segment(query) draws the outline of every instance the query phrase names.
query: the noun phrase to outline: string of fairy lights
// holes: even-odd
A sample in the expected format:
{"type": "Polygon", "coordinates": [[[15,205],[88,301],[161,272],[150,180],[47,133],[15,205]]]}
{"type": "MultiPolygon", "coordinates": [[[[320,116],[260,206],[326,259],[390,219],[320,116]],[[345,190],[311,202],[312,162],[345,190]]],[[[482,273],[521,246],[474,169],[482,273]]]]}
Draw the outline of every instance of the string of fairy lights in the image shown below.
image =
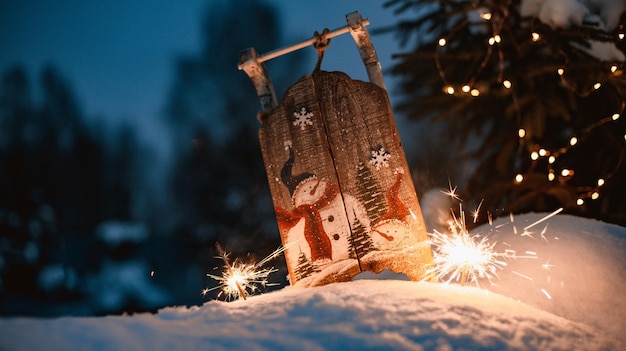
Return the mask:
{"type": "MultiPolygon", "coordinates": [[[[478,97],[483,93],[482,86],[477,81],[480,74],[487,66],[493,55],[497,54],[498,65],[496,82],[509,93],[512,98],[519,121],[520,111],[516,104],[518,99],[513,83],[505,77],[506,63],[504,51],[501,44],[505,40],[501,34],[508,16],[507,4],[493,4],[491,10],[485,7],[477,9],[481,23],[467,19],[459,23],[437,40],[434,58],[439,75],[443,83],[443,93],[454,96],[463,97],[478,97]],[[487,39],[484,55],[479,65],[465,84],[451,84],[447,78],[441,60],[441,56],[448,46],[456,32],[469,25],[478,25],[489,28],[491,32],[487,39]]],[[[519,150],[525,149],[530,150],[527,156],[531,161],[531,168],[535,168],[541,160],[546,164],[546,177],[549,182],[556,182],[565,183],[572,179],[577,172],[573,169],[565,167],[557,168],[559,158],[578,146],[588,133],[599,127],[619,120],[622,116],[626,107],[625,97],[620,96],[618,105],[613,113],[576,132],[572,133],[567,144],[557,148],[548,148],[532,141],[524,128],[520,126],[517,132],[519,150]]],[[[559,77],[562,86],[579,96],[584,97],[602,88],[610,76],[619,77],[624,73],[624,63],[602,63],[606,70],[604,81],[597,81],[590,85],[582,88],[571,85],[566,76],[567,64],[567,58],[565,55],[565,64],[556,68],[555,74],[559,77]]],[[[588,199],[595,200],[599,198],[603,188],[608,181],[612,179],[623,163],[626,156],[626,132],[623,136],[623,146],[614,167],[607,173],[597,178],[595,184],[575,187],[578,194],[576,205],[583,206],[588,199]]],[[[626,39],[626,31],[623,22],[614,32],[614,39],[617,43],[626,39]]],[[[543,37],[541,33],[532,26],[528,40],[534,44],[541,43],[543,37]]],[[[520,172],[514,175],[513,181],[518,185],[525,181],[524,172],[520,172]]]]}

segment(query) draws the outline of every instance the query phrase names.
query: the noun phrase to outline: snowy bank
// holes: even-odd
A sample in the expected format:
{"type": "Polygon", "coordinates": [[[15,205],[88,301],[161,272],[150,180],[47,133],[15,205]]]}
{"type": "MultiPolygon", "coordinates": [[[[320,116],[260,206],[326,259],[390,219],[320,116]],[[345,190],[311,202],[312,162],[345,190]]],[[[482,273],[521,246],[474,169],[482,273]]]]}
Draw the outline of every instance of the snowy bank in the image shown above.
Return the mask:
{"type": "Polygon", "coordinates": [[[292,287],[234,302],[210,301],[199,307],[174,307],[162,309],[156,314],[98,317],[67,317],[54,319],[16,318],[0,318],[0,350],[176,350],[209,349],[214,350],[253,349],[344,350],[348,349],[441,350],[461,349],[526,350],[623,350],[626,343],[618,330],[626,318],[624,303],[624,256],[626,252],[626,229],[591,220],[568,216],[556,216],[527,230],[523,229],[544,215],[530,214],[479,228],[506,247],[529,251],[518,247],[528,240],[539,258],[511,259],[500,273],[495,286],[475,287],[395,280],[370,279],[374,276],[369,274],[363,279],[313,288],[292,287]],[[550,279],[529,270],[548,259],[550,279]],[[549,299],[540,289],[551,292],[549,299]]]}

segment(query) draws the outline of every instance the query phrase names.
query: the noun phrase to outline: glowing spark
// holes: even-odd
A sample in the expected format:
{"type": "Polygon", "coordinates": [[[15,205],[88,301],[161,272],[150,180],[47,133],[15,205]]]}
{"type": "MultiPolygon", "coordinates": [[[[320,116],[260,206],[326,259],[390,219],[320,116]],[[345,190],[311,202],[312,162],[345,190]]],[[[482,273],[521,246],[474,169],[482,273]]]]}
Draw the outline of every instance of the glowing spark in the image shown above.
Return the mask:
{"type": "Polygon", "coordinates": [[[218,243],[217,248],[220,257],[224,263],[224,270],[221,276],[210,274],[206,275],[221,283],[217,286],[210,289],[204,289],[202,292],[203,296],[210,291],[217,289],[223,290],[217,295],[225,294],[227,300],[243,298],[242,299],[246,300],[248,295],[252,294],[257,291],[261,287],[273,286],[279,284],[268,283],[268,275],[278,270],[274,268],[261,268],[264,264],[280,255],[286,249],[283,247],[279,248],[262,260],[255,264],[246,264],[236,259],[231,265],[227,252],[226,254],[218,243]]]}
{"type": "Polygon", "coordinates": [[[495,243],[489,243],[486,236],[472,235],[466,232],[461,233],[457,235],[449,235],[441,233],[435,231],[431,236],[431,243],[434,247],[433,260],[433,267],[426,273],[429,275],[434,274],[439,279],[449,283],[452,281],[460,282],[463,286],[467,281],[474,282],[478,287],[478,279],[484,278],[491,282],[497,276],[496,271],[498,268],[502,269],[504,262],[498,260],[499,254],[494,251],[495,243]]]}
{"type": "Polygon", "coordinates": [[[541,265],[544,270],[548,271],[553,267],[554,267],[556,266],[549,263],[549,258],[545,263],[541,265]]]}
{"type": "Polygon", "coordinates": [[[546,238],[545,234],[549,225],[549,222],[543,229],[540,235],[541,235],[541,239],[547,241],[545,242],[549,243],[548,239],[546,238]]]}
{"type": "Polygon", "coordinates": [[[472,212],[473,222],[474,223],[476,223],[480,212],[480,209],[483,203],[484,199],[482,199],[477,208],[472,212]]]}
{"type": "Polygon", "coordinates": [[[449,182],[449,190],[447,191],[440,191],[443,193],[448,196],[449,196],[454,199],[460,201],[462,201],[458,194],[456,194],[457,187],[452,188],[450,181],[449,182]]]}
{"type": "Polygon", "coordinates": [[[551,295],[543,288],[541,290],[544,295],[549,299],[552,299],[551,295]]]}
{"type": "Polygon", "coordinates": [[[512,273],[517,275],[521,277],[530,281],[533,281],[533,278],[523,274],[515,271],[511,271],[512,273]]]}
{"type": "Polygon", "coordinates": [[[556,215],[562,211],[563,211],[563,208],[561,207],[550,214],[525,227],[524,230],[525,231],[530,228],[556,215]]]}

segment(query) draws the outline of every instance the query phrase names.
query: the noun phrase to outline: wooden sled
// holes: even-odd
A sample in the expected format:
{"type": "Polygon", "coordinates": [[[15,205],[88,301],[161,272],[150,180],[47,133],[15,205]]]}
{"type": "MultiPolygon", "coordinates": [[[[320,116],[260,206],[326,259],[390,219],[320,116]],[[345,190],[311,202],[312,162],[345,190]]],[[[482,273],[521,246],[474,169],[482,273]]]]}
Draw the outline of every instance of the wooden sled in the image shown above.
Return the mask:
{"type": "Polygon", "coordinates": [[[405,274],[412,280],[424,279],[426,270],[433,261],[426,230],[383,80],[380,64],[365,28],[368,23],[356,12],[347,15],[348,26],[331,32],[327,35],[351,33],[359,49],[371,82],[353,80],[344,73],[319,71],[303,77],[288,90],[279,105],[276,101],[271,82],[262,62],[285,53],[311,44],[311,40],[259,57],[252,48],[242,54],[240,67],[251,77],[261,102],[259,139],[285,253],[291,285],[312,286],[350,280],[363,271],[380,272],[385,269],[405,274]]]}

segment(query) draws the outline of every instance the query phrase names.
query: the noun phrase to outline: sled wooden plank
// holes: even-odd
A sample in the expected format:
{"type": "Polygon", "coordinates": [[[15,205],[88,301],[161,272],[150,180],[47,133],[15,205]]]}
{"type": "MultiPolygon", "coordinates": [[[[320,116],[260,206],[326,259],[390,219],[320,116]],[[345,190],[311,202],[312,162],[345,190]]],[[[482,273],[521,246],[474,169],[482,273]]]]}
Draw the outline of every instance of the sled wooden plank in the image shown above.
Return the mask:
{"type": "Polygon", "coordinates": [[[375,84],[354,80],[340,72],[315,72],[313,77],[331,151],[342,194],[347,203],[348,195],[355,199],[357,204],[365,208],[359,217],[361,225],[366,228],[365,233],[359,233],[360,228],[351,223],[353,236],[363,242],[362,235],[368,235],[374,247],[355,246],[362,269],[377,272],[386,269],[405,274],[414,280],[422,279],[426,268],[432,261],[426,230],[406,159],[386,91],[375,84]]]}
{"type": "Polygon", "coordinates": [[[351,233],[347,216],[343,203],[332,157],[320,108],[311,76],[305,76],[288,90],[279,106],[269,113],[261,115],[262,126],[259,131],[259,138],[267,174],[277,216],[282,242],[286,248],[285,252],[291,285],[303,280],[305,285],[318,285],[333,281],[344,281],[349,280],[360,271],[356,259],[345,275],[338,272],[323,276],[323,281],[317,281],[317,273],[339,262],[350,263],[349,258],[355,256],[349,241],[351,233]]]}
{"type": "Polygon", "coordinates": [[[303,78],[289,89],[279,106],[267,114],[262,114],[259,137],[283,243],[292,284],[308,286],[350,280],[363,269],[378,272],[385,269],[404,274],[414,280],[422,279],[427,265],[432,262],[423,220],[386,92],[374,84],[356,81],[339,72],[317,72],[303,78]]]}

